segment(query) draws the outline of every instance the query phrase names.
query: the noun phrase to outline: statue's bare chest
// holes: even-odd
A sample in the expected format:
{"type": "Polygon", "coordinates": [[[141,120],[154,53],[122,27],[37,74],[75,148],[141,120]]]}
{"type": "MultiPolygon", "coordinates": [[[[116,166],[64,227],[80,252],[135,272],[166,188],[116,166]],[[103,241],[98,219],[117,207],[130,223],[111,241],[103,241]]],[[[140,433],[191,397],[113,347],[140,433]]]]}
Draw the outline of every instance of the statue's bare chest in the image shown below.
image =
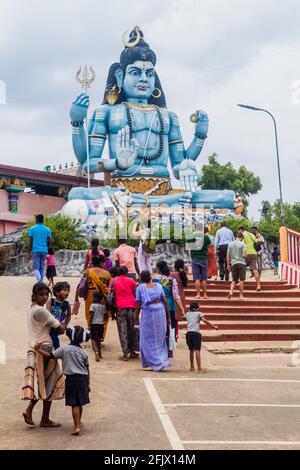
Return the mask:
{"type": "Polygon", "coordinates": [[[109,131],[115,134],[121,129],[128,125],[134,134],[142,132],[142,133],[151,131],[151,133],[158,134],[162,133],[166,136],[169,132],[170,128],[170,119],[167,111],[155,108],[143,109],[139,109],[131,106],[119,105],[121,106],[116,106],[111,110],[109,118],[109,131]]]}

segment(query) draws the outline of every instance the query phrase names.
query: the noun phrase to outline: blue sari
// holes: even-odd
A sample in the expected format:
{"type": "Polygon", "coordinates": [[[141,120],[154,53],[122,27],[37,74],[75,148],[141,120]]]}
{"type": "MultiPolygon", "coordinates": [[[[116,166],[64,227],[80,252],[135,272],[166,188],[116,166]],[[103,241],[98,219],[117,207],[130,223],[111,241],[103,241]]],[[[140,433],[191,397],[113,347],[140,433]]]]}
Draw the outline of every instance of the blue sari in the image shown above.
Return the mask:
{"type": "Polygon", "coordinates": [[[142,311],[140,325],[140,343],[141,363],[143,368],[147,368],[150,367],[153,371],[158,372],[168,367],[169,367],[168,351],[166,342],[167,318],[165,307],[162,301],[164,294],[162,287],[158,284],[151,288],[147,288],[146,284],[141,284],[137,289],[136,294],[136,298],[141,304],[142,311]],[[160,299],[160,302],[152,303],[160,299]]]}

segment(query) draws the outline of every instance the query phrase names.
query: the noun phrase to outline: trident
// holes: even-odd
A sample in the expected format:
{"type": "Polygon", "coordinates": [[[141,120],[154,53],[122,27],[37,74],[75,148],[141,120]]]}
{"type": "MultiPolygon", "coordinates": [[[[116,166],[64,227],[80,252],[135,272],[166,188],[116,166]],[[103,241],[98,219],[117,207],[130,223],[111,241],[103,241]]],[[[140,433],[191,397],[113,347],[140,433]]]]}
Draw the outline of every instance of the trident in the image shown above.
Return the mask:
{"type": "MultiPolygon", "coordinates": [[[[92,83],[94,82],[96,76],[95,72],[92,67],[91,65],[90,67],[90,71],[91,75],[89,77],[89,73],[87,65],[86,64],[83,70],[83,72],[81,66],[79,69],[76,75],[76,79],[80,84],[82,88],[85,92],[87,95],[88,88],[90,88],[92,83]],[[82,78],[81,75],[81,71],[82,73],[82,78]]],[[[88,188],[90,188],[90,158],[89,143],[88,122],[88,113],[87,116],[86,120],[87,150],[87,162],[88,174],[87,172],[88,180],[88,188]]]]}

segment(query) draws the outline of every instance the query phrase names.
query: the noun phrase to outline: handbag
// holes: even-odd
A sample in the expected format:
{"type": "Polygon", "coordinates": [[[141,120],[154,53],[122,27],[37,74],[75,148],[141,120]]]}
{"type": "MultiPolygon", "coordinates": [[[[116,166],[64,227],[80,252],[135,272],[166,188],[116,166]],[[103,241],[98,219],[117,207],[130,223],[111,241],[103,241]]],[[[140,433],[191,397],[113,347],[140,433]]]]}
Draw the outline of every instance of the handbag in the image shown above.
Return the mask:
{"type": "Polygon", "coordinates": [[[176,348],[176,343],[175,332],[175,328],[170,328],[169,339],[169,349],[170,351],[174,351],[176,348]]]}
{"type": "Polygon", "coordinates": [[[107,302],[107,307],[110,309],[114,308],[116,303],[115,294],[114,286],[114,282],[112,282],[111,288],[109,294],[108,293],[106,304],[107,302]]]}
{"type": "Polygon", "coordinates": [[[255,241],[256,239],[254,240],[252,237],[252,236],[249,237],[252,239],[254,248],[256,251],[256,252],[260,252],[262,249],[262,248],[261,244],[255,241]]]}
{"type": "Polygon", "coordinates": [[[156,249],[156,241],[152,239],[147,239],[143,244],[143,249],[146,253],[153,254],[155,253],[156,249]]]}
{"type": "Polygon", "coordinates": [[[86,300],[88,292],[89,284],[89,282],[86,275],[84,275],[80,281],[80,282],[77,289],[78,295],[78,297],[82,298],[86,300]]]}

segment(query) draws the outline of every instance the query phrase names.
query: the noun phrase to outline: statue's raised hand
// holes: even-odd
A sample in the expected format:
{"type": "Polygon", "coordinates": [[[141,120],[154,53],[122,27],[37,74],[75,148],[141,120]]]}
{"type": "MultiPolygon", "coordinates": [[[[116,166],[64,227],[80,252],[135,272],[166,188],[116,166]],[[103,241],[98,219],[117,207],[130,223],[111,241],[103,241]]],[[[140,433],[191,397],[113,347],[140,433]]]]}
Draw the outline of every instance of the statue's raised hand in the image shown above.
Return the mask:
{"type": "Polygon", "coordinates": [[[181,162],[179,169],[179,174],[181,186],[184,191],[192,192],[196,191],[201,179],[200,173],[197,169],[196,164],[193,160],[187,159],[186,159],[181,162]]]}
{"type": "Polygon", "coordinates": [[[192,123],[193,121],[196,125],[195,132],[199,135],[203,136],[204,138],[207,137],[209,125],[209,121],[208,116],[206,112],[201,110],[197,110],[191,117],[192,123]]]}
{"type": "Polygon", "coordinates": [[[84,93],[83,93],[78,96],[77,96],[72,105],[71,108],[70,112],[71,122],[82,122],[86,119],[88,107],[89,107],[89,96],[84,93]]]}
{"type": "Polygon", "coordinates": [[[139,149],[139,145],[137,139],[130,139],[130,130],[129,126],[124,127],[126,128],[121,129],[118,133],[117,137],[116,152],[116,158],[120,169],[125,170],[129,169],[130,167],[134,165],[139,149]]]}

